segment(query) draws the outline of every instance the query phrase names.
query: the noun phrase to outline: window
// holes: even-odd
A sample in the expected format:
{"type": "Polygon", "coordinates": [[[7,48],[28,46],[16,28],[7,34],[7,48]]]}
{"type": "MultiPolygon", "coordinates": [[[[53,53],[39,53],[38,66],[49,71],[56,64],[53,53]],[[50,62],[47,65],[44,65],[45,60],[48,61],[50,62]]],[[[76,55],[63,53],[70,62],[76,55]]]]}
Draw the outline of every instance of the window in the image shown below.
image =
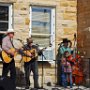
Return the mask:
{"type": "MultiPolygon", "coordinates": [[[[1,48],[2,39],[4,36],[3,32],[2,34],[3,31],[7,31],[8,28],[12,28],[12,5],[10,4],[0,4],[0,46],[1,48]]],[[[0,61],[3,61],[1,59],[0,57],[0,61]]]]}
{"type": "Polygon", "coordinates": [[[12,5],[10,4],[0,4],[0,31],[7,31],[8,28],[12,28],[12,5]]]}
{"type": "MultiPolygon", "coordinates": [[[[46,60],[54,60],[55,58],[55,8],[44,7],[40,7],[32,6],[30,8],[30,21],[31,19],[30,24],[30,36],[33,38],[34,42],[35,43],[39,45],[39,46],[43,48],[44,47],[48,47],[47,49],[43,51],[44,55],[46,58],[46,60]]],[[[43,58],[39,57],[40,60],[43,58]]]]}

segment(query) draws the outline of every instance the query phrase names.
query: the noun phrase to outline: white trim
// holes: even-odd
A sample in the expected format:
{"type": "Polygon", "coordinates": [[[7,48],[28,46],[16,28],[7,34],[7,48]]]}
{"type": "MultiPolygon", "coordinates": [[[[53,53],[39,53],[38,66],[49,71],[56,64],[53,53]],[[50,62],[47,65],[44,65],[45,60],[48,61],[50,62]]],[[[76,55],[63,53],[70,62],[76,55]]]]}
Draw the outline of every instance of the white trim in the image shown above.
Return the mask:
{"type": "Polygon", "coordinates": [[[12,4],[10,4],[0,4],[0,6],[8,6],[12,4]]]}
{"type": "Polygon", "coordinates": [[[29,16],[30,20],[29,27],[29,37],[31,37],[32,28],[31,30],[32,26],[32,9],[30,5],[30,12],[29,16]]]}
{"type": "Polygon", "coordinates": [[[52,8],[51,11],[51,40],[52,48],[54,51],[54,56],[53,57],[55,61],[55,8],[52,8]]]}
{"type": "Polygon", "coordinates": [[[7,23],[8,21],[8,29],[12,29],[13,28],[12,23],[12,13],[13,15],[12,10],[12,4],[0,4],[0,6],[7,6],[9,10],[8,15],[9,13],[8,19],[7,23]]]}
{"type": "Polygon", "coordinates": [[[9,30],[11,28],[13,28],[12,25],[12,5],[13,4],[9,5],[9,22],[8,26],[9,30]]]}

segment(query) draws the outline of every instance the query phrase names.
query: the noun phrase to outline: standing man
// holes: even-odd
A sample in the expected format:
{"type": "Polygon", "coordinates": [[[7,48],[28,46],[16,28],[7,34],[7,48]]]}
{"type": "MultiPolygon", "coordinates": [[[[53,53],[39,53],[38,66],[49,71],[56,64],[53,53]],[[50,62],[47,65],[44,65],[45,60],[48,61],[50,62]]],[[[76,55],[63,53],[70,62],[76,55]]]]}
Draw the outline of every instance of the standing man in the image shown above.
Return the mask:
{"type": "Polygon", "coordinates": [[[58,52],[59,52],[61,56],[63,55],[65,51],[68,51],[71,55],[71,45],[72,45],[71,41],[66,38],[64,38],[62,43],[61,44],[61,45],[58,52]],[[70,42],[70,46],[69,44],[70,42]]]}
{"type": "MultiPolygon", "coordinates": [[[[12,41],[14,36],[14,32],[13,29],[8,29],[7,34],[3,39],[2,42],[2,49],[5,53],[11,57],[14,57],[14,53],[16,52],[10,50],[13,48],[14,48],[13,43],[12,41]]],[[[5,78],[6,78],[9,71],[10,71],[10,78],[12,79],[13,83],[14,86],[17,87],[15,85],[16,75],[15,62],[13,58],[12,59],[9,63],[7,63],[3,60],[3,64],[2,77],[5,78]]],[[[3,56],[1,57],[3,58],[3,56]]],[[[7,59],[7,58],[6,57],[6,59],[7,59]]]]}
{"type": "MultiPolygon", "coordinates": [[[[29,77],[30,75],[31,70],[33,73],[34,84],[34,88],[40,89],[38,88],[40,88],[38,82],[38,66],[37,57],[33,57],[33,55],[31,51],[31,50],[35,49],[37,51],[33,53],[35,54],[38,53],[39,53],[38,47],[35,45],[33,45],[33,41],[31,37],[27,38],[27,43],[28,44],[24,45],[23,49],[25,49],[23,50],[27,52],[23,54],[26,54],[27,58],[26,56],[26,60],[24,60],[24,65],[25,75],[26,85],[26,89],[29,89],[30,83],[29,77]],[[29,58],[29,59],[28,60],[28,58],[29,58]]],[[[24,57],[24,59],[25,59],[25,58],[24,57]]]]}
{"type": "Polygon", "coordinates": [[[66,38],[64,38],[62,42],[61,41],[60,45],[58,49],[58,53],[57,58],[58,59],[57,66],[57,84],[62,85],[62,82],[60,77],[62,72],[61,71],[61,59],[65,52],[66,51],[68,51],[71,55],[71,45],[72,45],[71,41],[66,38]]]}

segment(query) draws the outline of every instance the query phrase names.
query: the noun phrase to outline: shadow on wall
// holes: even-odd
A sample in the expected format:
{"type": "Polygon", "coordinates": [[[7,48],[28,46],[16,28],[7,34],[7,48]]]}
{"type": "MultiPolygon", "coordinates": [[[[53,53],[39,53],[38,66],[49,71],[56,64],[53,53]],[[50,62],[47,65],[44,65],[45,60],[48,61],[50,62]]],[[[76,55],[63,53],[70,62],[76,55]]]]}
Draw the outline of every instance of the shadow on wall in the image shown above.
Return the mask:
{"type": "Polygon", "coordinates": [[[56,76],[57,82],[56,80],[56,85],[60,85],[61,87],[61,81],[62,83],[61,79],[60,75],[61,77],[61,62],[60,58],[61,58],[59,53],[59,49],[58,47],[58,52],[56,56],[56,73],[57,71],[56,76]]]}
{"type": "Polygon", "coordinates": [[[25,77],[24,72],[21,71],[19,67],[18,69],[16,66],[16,86],[20,87],[25,86],[25,77]]]}

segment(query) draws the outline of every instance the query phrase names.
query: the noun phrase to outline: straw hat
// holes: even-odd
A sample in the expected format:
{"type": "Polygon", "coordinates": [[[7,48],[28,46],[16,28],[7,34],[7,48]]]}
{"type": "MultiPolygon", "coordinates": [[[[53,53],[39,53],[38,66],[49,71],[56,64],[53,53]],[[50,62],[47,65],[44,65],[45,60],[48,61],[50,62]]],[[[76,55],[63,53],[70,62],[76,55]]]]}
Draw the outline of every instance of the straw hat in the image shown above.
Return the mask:
{"type": "Polygon", "coordinates": [[[13,29],[8,29],[7,31],[7,35],[9,33],[15,33],[13,29]]]}
{"type": "Polygon", "coordinates": [[[64,38],[62,43],[67,43],[71,41],[66,38],[64,38]]]}
{"type": "Polygon", "coordinates": [[[33,39],[30,37],[28,38],[27,39],[27,43],[33,43],[33,39]]]}

